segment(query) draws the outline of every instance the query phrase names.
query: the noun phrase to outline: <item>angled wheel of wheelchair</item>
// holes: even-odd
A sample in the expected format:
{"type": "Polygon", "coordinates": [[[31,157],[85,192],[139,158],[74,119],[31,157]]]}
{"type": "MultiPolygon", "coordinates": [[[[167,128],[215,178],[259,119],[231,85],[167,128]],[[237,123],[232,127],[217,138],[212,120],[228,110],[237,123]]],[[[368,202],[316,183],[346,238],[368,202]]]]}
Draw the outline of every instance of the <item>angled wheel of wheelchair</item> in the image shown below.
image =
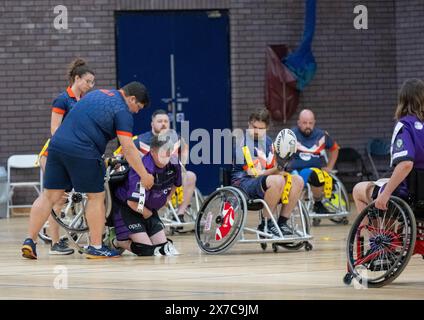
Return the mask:
{"type": "MultiPolygon", "coordinates": [[[[300,200],[294,209],[291,216],[287,223],[296,233],[298,236],[303,237],[304,235],[302,226],[305,225],[305,230],[307,234],[310,234],[310,227],[309,216],[305,204],[300,200]],[[303,222],[301,221],[303,216],[303,222]]],[[[278,243],[278,245],[283,247],[289,250],[299,250],[309,243],[305,241],[296,241],[289,243],[278,243]]]]}
{"type": "MultiPolygon", "coordinates": [[[[48,227],[48,222],[47,222],[38,234],[39,238],[46,244],[51,244],[52,241],[50,236],[49,236],[47,231],[48,227]]],[[[67,241],[69,240],[68,236],[64,235],[63,234],[60,238],[61,241],[67,241]]],[[[71,233],[72,238],[75,240],[77,239],[77,235],[75,233],[71,233]]]]}
{"type": "Polygon", "coordinates": [[[195,226],[195,232],[196,240],[201,250],[206,253],[213,254],[217,254],[222,253],[229,249],[237,240],[240,233],[244,226],[247,209],[246,199],[241,191],[234,187],[224,187],[213,192],[204,202],[198,214],[195,226]]]}
{"type": "Polygon", "coordinates": [[[411,209],[406,202],[397,197],[391,197],[388,203],[388,209],[385,211],[375,208],[374,202],[369,205],[362,211],[354,222],[348,236],[347,247],[348,272],[344,279],[344,283],[349,283],[351,279],[355,279],[362,285],[368,287],[381,287],[390,283],[396,279],[406,266],[410,258],[413,253],[416,239],[416,224],[414,215],[411,209]]]}
{"type": "Polygon", "coordinates": [[[63,228],[67,231],[72,232],[80,233],[87,232],[88,228],[87,224],[85,220],[85,208],[87,200],[86,195],[76,192],[67,193],[67,201],[64,205],[60,213],[56,213],[53,209],[51,214],[57,223],[63,228]]]}

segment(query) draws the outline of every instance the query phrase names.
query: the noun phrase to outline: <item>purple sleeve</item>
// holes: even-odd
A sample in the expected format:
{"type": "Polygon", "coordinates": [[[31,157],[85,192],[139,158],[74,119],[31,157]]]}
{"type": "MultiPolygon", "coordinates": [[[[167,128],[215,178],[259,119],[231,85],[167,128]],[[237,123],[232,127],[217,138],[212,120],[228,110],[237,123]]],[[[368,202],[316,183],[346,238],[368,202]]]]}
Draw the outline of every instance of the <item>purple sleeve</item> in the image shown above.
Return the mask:
{"type": "Polygon", "coordinates": [[[392,167],[399,163],[403,161],[415,161],[415,147],[409,131],[410,129],[407,125],[403,125],[397,133],[392,139],[391,152],[391,161],[392,167]]]}
{"type": "Polygon", "coordinates": [[[129,174],[128,172],[128,177],[124,185],[118,188],[116,192],[116,196],[122,201],[125,202],[128,200],[134,201],[138,201],[138,196],[136,196],[139,192],[139,186],[140,178],[136,172],[131,168],[129,174]]]}

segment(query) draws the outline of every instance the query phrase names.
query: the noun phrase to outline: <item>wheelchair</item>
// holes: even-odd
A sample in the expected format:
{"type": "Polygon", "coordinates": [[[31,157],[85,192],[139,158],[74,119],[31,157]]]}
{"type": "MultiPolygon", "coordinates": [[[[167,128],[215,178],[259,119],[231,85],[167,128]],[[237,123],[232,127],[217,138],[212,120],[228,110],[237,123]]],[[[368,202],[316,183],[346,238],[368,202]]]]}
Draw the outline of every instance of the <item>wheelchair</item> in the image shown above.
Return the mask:
{"type": "MultiPolygon", "coordinates": [[[[70,241],[80,254],[84,253],[86,247],[89,243],[89,230],[85,215],[85,210],[87,203],[87,196],[83,193],[76,192],[73,190],[65,194],[67,199],[60,213],[56,213],[53,209],[51,214],[55,221],[65,230],[65,235],[60,238],[66,241],[70,241]]],[[[106,159],[105,190],[105,217],[107,222],[112,209],[112,195],[113,189],[124,181],[129,171],[128,163],[124,160],[116,159],[106,159]]],[[[103,242],[110,246],[111,235],[113,228],[111,223],[106,223],[103,235],[103,242]]],[[[45,225],[39,235],[46,243],[51,242],[50,238],[47,234],[45,230],[47,226],[45,225]]]]}
{"type": "Polygon", "coordinates": [[[194,231],[195,222],[199,211],[204,201],[204,199],[199,189],[195,188],[190,204],[187,208],[184,215],[184,222],[181,221],[177,214],[179,205],[183,200],[183,188],[181,187],[176,189],[176,191],[172,198],[166,205],[164,208],[160,209],[158,213],[165,227],[166,233],[173,236],[176,232],[181,233],[194,231]]]}
{"type": "Polygon", "coordinates": [[[401,273],[408,263],[412,255],[417,254],[424,256],[424,175],[422,170],[419,174],[415,172],[410,175],[416,177],[409,180],[410,195],[406,200],[395,196],[391,197],[387,205],[388,209],[384,211],[375,208],[375,200],[362,211],[354,222],[348,236],[347,243],[347,272],[342,281],[349,286],[354,278],[359,284],[365,287],[375,288],[382,287],[394,281],[401,273]]]}
{"type": "Polygon", "coordinates": [[[311,185],[307,182],[306,184],[301,198],[304,204],[309,217],[313,226],[319,226],[322,219],[328,219],[336,224],[348,225],[349,221],[346,217],[350,215],[350,203],[347,191],[342,182],[336,177],[334,173],[329,173],[329,175],[332,179],[331,193],[331,197],[323,197],[322,202],[324,206],[330,213],[317,213],[313,211],[314,201],[311,185]]]}
{"type": "Polygon", "coordinates": [[[274,252],[278,251],[280,246],[289,250],[298,250],[304,247],[307,252],[313,249],[313,245],[309,242],[312,238],[309,231],[309,223],[307,214],[303,204],[300,200],[287,224],[294,230],[294,235],[284,236],[280,231],[280,237],[275,238],[272,234],[260,231],[256,227],[251,227],[247,226],[247,221],[248,211],[258,211],[260,222],[263,210],[267,210],[270,214],[274,223],[276,224],[275,219],[269,207],[265,201],[261,199],[250,199],[242,189],[230,185],[231,177],[231,172],[221,167],[220,173],[222,186],[215,191],[206,199],[201,207],[196,220],[195,229],[195,235],[198,246],[204,252],[210,254],[220,254],[225,252],[231,248],[236,242],[243,243],[259,243],[262,249],[266,250],[268,244],[270,243],[274,252]],[[248,237],[247,234],[253,235],[248,237]]]}

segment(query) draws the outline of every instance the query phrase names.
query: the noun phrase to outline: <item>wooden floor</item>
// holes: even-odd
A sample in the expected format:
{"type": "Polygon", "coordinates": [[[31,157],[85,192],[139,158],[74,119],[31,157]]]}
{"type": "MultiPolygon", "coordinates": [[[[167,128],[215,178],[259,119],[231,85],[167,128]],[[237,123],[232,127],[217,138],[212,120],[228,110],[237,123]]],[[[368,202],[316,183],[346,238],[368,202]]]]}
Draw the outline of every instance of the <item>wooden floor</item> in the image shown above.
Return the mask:
{"type": "Polygon", "coordinates": [[[424,299],[424,262],[420,256],[414,256],[400,277],[391,285],[378,289],[356,289],[352,286],[347,287],[341,282],[346,270],[345,241],[350,226],[338,226],[325,219],[321,226],[312,228],[314,250],[307,252],[303,250],[292,252],[282,250],[278,253],[274,253],[269,249],[264,253],[258,244],[237,244],[224,255],[208,255],[201,253],[197,246],[193,233],[173,236],[174,244],[184,254],[177,257],[147,257],[141,258],[129,255],[125,255],[120,258],[107,260],[87,260],[77,253],[70,256],[49,256],[47,245],[38,245],[39,259],[35,261],[22,258],[20,254],[20,245],[26,234],[28,217],[0,219],[0,299],[174,299],[178,300],[203,299],[223,300],[230,299],[407,299],[424,299]],[[67,289],[55,289],[55,279],[61,270],[67,270],[67,289]]]}

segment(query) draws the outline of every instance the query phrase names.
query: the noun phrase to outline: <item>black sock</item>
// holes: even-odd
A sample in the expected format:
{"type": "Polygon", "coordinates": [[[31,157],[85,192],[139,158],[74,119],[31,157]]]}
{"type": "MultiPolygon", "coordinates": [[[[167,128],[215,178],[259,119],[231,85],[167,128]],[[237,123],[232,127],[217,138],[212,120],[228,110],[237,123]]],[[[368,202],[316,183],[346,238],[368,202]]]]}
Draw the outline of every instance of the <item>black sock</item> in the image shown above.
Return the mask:
{"type": "Polygon", "coordinates": [[[283,216],[279,216],[278,223],[279,224],[283,224],[287,223],[288,220],[289,219],[283,216]]]}

